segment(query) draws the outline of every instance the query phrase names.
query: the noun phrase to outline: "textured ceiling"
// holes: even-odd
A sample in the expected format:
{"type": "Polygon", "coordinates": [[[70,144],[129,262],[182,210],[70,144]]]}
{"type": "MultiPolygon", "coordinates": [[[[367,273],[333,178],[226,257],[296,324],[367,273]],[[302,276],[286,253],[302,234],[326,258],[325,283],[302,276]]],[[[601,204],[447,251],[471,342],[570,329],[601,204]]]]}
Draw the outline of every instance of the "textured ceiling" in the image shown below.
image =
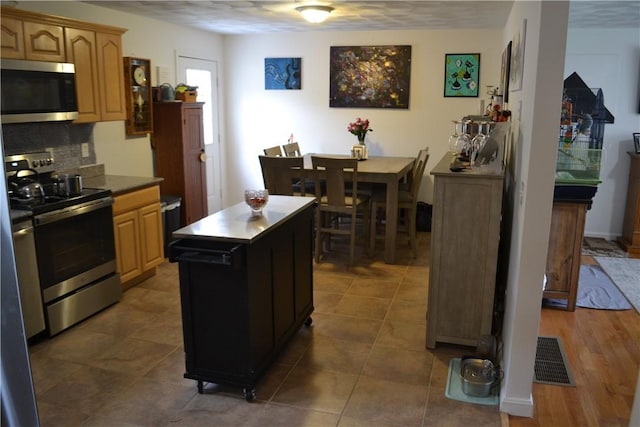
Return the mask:
{"type": "MultiPolygon", "coordinates": [[[[176,24],[224,34],[247,34],[279,32],[396,30],[470,28],[483,29],[504,27],[512,5],[511,0],[491,1],[377,1],[349,1],[339,0],[314,2],[318,4],[331,5],[335,9],[323,24],[311,24],[304,21],[295,8],[311,2],[301,0],[281,1],[211,1],[197,0],[193,1],[87,1],[87,3],[176,24]]],[[[571,2],[569,28],[610,28],[637,27],[640,20],[640,0],[612,1],[577,0],[571,2]]]]}

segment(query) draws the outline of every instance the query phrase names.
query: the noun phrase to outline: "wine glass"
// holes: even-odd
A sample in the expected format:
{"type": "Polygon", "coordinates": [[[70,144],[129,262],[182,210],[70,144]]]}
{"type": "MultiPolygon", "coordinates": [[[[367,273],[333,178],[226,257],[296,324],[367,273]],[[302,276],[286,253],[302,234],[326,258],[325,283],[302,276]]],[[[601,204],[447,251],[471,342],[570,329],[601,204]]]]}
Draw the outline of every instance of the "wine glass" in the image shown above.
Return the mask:
{"type": "Polygon", "coordinates": [[[464,147],[459,144],[459,138],[462,133],[462,123],[458,121],[451,121],[454,125],[454,130],[453,134],[449,138],[449,151],[452,155],[456,156],[460,154],[460,153],[464,147]]]}
{"type": "Polygon", "coordinates": [[[454,120],[452,120],[453,126],[453,132],[449,137],[449,152],[454,155],[456,155],[460,152],[457,147],[456,143],[458,140],[458,122],[454,120]]]}
{"type": "Polygon", "coordinates": [[[268,190],[264,189],[246,189],[245,192],[245,201],[251,209],[251,213],[252,217],[258,217],[262,215],[262,210],[266,205],[268,201],[268,190]]]}
{"type": "Polygon", "coordinates": [[[471,122],[470,121],[460,122],[461,132],[458,136],[456,143],[456,146],[460,149],[459,153],[466,157],[470,156],[471,144],[471,137],[468,131],[468,126],[471,122]]]}

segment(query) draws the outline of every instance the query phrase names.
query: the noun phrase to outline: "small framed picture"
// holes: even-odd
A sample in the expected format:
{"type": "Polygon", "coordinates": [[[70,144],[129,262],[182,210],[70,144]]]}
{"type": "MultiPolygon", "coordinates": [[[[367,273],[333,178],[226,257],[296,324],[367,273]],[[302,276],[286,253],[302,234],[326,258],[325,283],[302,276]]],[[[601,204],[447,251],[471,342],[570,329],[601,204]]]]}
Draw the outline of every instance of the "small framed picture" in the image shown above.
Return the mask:
{"type": "Polygon", "coordinates": [[[469,54],[445,54],[444,96],[445,97],[478,97],[480,65],[480,53],[471,53],[469,54]]]}
{"type": "Polygon", "coordinates": [[[301,57],[291,57],[289,58],[265,58],[264,62],[265,90],[301,90],[301,57]]]}
{"type": "Polygon", "coordinates": [[[640,133],[633,133],[633,138],[635,153],[640,154],[640,133]]]}

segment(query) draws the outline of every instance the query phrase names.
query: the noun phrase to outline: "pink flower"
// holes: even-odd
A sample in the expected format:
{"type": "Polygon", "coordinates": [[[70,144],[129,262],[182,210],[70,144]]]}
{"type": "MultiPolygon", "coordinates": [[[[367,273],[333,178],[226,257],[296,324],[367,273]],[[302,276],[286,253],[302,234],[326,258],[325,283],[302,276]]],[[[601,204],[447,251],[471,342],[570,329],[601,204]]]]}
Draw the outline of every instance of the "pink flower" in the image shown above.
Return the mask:
{"type": "Polygon", "coordinates": [[[367,119],[357,118],[355,122],[349,124],[347,130],[351,133],[357,136],[360,141],[364,140],[366,133],[374,130],[369,128],[369,120],[367,119]]]}

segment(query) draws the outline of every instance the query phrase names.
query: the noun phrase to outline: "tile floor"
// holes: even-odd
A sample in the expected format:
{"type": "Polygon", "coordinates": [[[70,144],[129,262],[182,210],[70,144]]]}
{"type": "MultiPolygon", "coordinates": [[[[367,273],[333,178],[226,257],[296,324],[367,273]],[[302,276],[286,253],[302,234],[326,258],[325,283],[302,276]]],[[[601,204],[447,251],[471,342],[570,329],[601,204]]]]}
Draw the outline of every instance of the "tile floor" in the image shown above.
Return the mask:
{"type": "Polygon", "coordinates": [[[177,265],[167,262],[160,266],[156,276],[126,291],[120,302],[57,336],[29,346],[41,426],[320,426],[501,426],[498,407],[475,405],[447,399],[445,392],[449,361],[470,349],[462,347],[441,345],[434,351],[425,350],[426,311],[429,249],[429,233],[419,233],[419,257],[413,260],[403,238],[399,238],[398,264],[389,265],[382,262],[383,248],[379,247],[373,260],[361,255],[353,268],[346,268],[344,253],[336,252],[315,267],[313,325],[302,327],[256,387],[256,401],[245,402],[240,389],[207,384],[203,394],[198,394],[195,381],[183,378],[184,368],[177,265]]]}

